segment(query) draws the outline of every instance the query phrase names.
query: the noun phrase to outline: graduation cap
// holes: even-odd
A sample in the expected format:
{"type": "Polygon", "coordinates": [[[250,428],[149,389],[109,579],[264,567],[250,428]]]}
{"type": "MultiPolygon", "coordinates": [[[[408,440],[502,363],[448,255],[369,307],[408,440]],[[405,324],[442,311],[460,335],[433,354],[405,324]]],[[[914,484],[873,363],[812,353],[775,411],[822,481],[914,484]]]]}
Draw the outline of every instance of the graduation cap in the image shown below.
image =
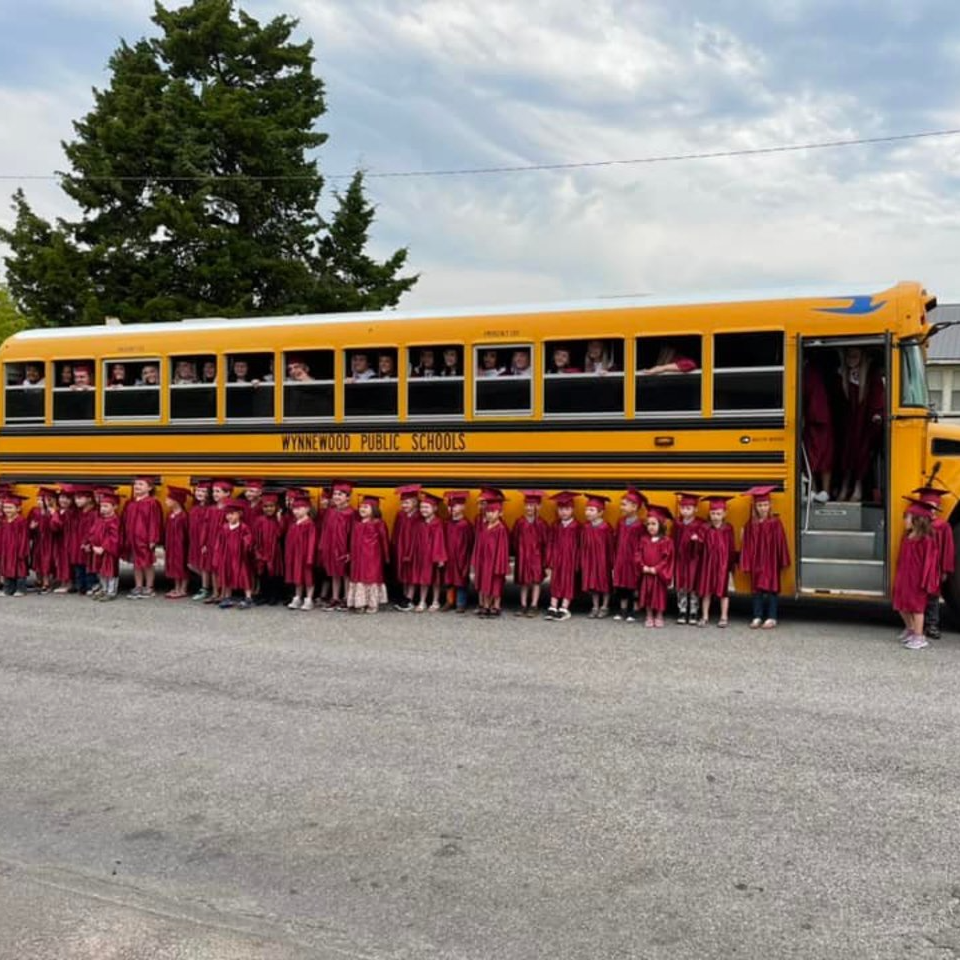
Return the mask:
{"type": "Polygon", "coordinates": [[[72,496],[74,492],[74,485],[69,483],[60,483],[57,495],[60,496],[72,496]]]}
{"type": "Polygon", "coordinates": [[[552,500],[559,506],[573,506],[575,501],[580,495],[579,493],[565,490],[554,494],[549,498],[552,500]]]}
{"type": "Polygon", "coordinates": [[[309,509],[311,506],[311,502],[308,496],[303,495],[302,491],[295,492],[291,491],[288,492],[288,496],[292,496],[290,503],[291,508],[297,508],[301,507],[309,509]]]}
{"type": "Polygon", "coordinates": [[[469,497],[469,491],[459,490],[445,492],[444,497],[448,504],[448,505],[461,504],[466,504],[469,497]]]}
{"type": "Polygon", "coordinates": [[[152,476],[144,475],[139,475],[134,478],[134,482],[142,482],[148,484],[152,489],[156,484],[156,478],[152,476]]]}
{"type": "Polygon", "coordinates": [[[667,507],[658,505],[650,504],[647,508],[647,517],[654,517],[663,523],[664,522],[673,520],[673,516],[671,512],[667,507]]]}
{"type": "Polygon", "coordinates": [[[478,496],[478,501],[483,502],[493,502],[498,501],[502,503],[506,498],[505,493],[501,489],[489,486],[482,487],[478,496]]]}
{"type": "Polygon", "coordinates": [[[769,502],[771,498],[770,495],[776,488],[772,485],[757,485],[746,491],[746,494],[753,497],[754,503],[769,502]]]}
{"type": "Polygon", "coordinates": [[[440,496],[428,491],[423,491],[421,495],[423,500],[433,504],[434,507],[439,507],[442,501],[440,496]]]}
{"type": "Polygon", "coordinates": [[[395,493],[402,499],[406,499],[418,497],[422,488],[420,484],[407,484],[395,488],[395,493]]]}
{"type": "Polygon", "coordinates": [[[264,505],[278,505],[279,503],[280,495],[275,492],[265,492],[261,498],[264,505]]]}
{"type": "Polygon", "coordinates": [[[262,491],[265,486],[265,480],[261,479],[246,479],[244,485],[246,490],[257,490],[262,491]]]}
{"type": "Polygon", "coordinates": [[[58,491],[52,487],[40,486],[37,491],[38,498],[55,497],[58,495],[58,491]]]}
{"type": "Polygon", "coordinates": [[[361,499],[361,503],[373,506],[379,506],[382,498],[379,496],[371,494],[364,494],[361,499]]]}
{"type": "Polygon", "coordinates": [[[587,500],[587,506],[595,507],[603,511],[611,498],[602,495],[592,494],[586,494],[587,500]]]}
{"type": "Polygon", "coordinates": [[[352,493],[354,486],[351,481],[341,480],[337,480],[333,482],[332,487],[333,492],[340,492],[349,495],[352,493]]]}
{"type": "Polygon", "coordinates": [[[622,499],[637,504],[639,507],[645,505],[648,501],[644,494],[634,487],[628,487],[622,496],[622,499]]]}
{"type": "Polygon", "coordinates": [[[81,484],[71,485],[71,494],[74,496],[92,497],[93,492],[91,487],[81,484]]]}
{"type": "Polygon", "coordinates": [[[25,498],[22,496],[6,490],[0,497],[0,502],[4,505],[10,504],[19,509],[25,498]]]}
{"type": "Polygon", "coordinates": [[[99,499],[101,504],[106,503],[116,506],[119,505],[121,499],[119,494],[110,490],[104,490],[100,495],[99,499]]]}
{"type": "Polygon", "coordinates": [[[226,501],[224,508],[225,512],[238,512],[243,513],[247,508],[247,504],[240,500],[231,498],[226,501]]]}
{"type": "Polygon", "coordinates": [[[167,486],[167,497],[182,506],[186,503],[187,498],[191,496],[191,490],[177,486],[167,486]]]}
{"type": "Polygon", "coordinates": [[[306,489],[299,487],[291,487],[286,490],[285,494],[286,498],[291,500],[298,498],[307,499],[309,502],[310,494],[306,489]]]}
{"type": "Polygon", "coordinates": [[[234,488],[234,484],[232,480],[228,479],[220,478],[213,480],[211,485],[213,489],[225,490],[232,493],[234,488]]]}
{"type": "Polygon", "coordinates": [[[950,495],[952,492],[944,488],[929,486],[923,486],[912,491],[915,494],[922,500],[929,503],[938,509],[941,504],[943,496],[950,495]]]}
{"type": "Polygon", "coordinates": [[[712,510],[725,509],[727,504],[730,500],[735,499],[733,496],[708,495],[700,498],[703,501],[708,502],[709,509],[712,510]]]}
{"type": "Polygon", "coordinates": [[[931,517],[936,509],[934,505],[927,501],[918,499],[911,497],[904,497],[903,499],[907,500],[910,505],[906,508],[905,513],[912,516],[924,516],[931,517]]]}
{"type": "Polygon", "coordinates": [[[91,365],[86,363],[78,363],[73,365],[73,370],[74,374],[78,372],[84,372],[88,375],[92,376],[93,369],[91,365]]]}
{"type": "Polygon", "coordinates": [[[540,490],[521,490],[525,503],[533,503],[539,505],[546,495],[544,491],[540,490]]]}
{"type": "Polygon", "coordinates": [[[696,507],[702,498],[698,495],[687,492],[677,492],[676,494],[680,506],[692,506],[696,507]]]}

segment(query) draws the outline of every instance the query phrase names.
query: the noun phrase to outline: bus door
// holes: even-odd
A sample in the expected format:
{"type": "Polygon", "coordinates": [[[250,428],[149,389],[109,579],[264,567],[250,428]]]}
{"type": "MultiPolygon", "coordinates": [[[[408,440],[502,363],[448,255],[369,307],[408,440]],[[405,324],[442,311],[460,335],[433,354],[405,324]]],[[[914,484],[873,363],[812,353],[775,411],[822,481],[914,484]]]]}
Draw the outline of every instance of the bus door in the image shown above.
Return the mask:
{"type": "Polygon", "coordinates": [[[833,338],[801,338],[797,384],[797,471],[797,591],[806,595],[887,596],[888,588],[886,518],[887,514],[890,436],[889,429],[890,340],[888,336],[833,338]]]}

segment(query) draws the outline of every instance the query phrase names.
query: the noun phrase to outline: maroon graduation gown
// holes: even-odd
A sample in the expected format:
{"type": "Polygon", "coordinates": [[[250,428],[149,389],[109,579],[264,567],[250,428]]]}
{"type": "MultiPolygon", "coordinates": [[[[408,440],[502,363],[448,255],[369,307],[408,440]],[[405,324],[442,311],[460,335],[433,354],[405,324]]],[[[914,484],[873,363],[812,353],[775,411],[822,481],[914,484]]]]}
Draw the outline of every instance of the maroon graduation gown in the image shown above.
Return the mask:
{"type": "Polygon", "coordinates": [[[597,524],[585,523],[580,530],[580,563],[581,587],[583,591],[607,593],[611,590],[611,570],[613,563],[614,531],[604,519],[597,524]]]}
{"type": "Polygon", "coordinates": [[[803,442],[812,471],[816,473],[829,472],[833,468],[834,450],[833,419],[829,395],[820,370],[814,364],[806,364],[803,371],[803,442]]]}
{"type": "Polygon", "coordinates": [[[92,526],[89,541],[91,546],[90,557],[90,571],[106,578],[117,578],[119,571],[120,541],[120,518],[115,515],[109,518],[98,516],[92,526]],[[95,546],[103,547],[103,553],[98,554],[92,551],[95,546]]]}
{"type": "Polygon", "coordinates": [[[0,520],[0,576],[13,579],[25,578],[28,573],[29,545],[29,529],[27,520],[22,515],[16,515],[12,521],[0,520]]]}
{"type": "Polygon", "coordinates": [[[859,387],[850,383],[847,396],[840,390],[841,405],[839,412],[839,450],[841,465],[844,472],[856,478],[863,478],[870,468],[872,459],[880,447],[882,435],[882,423],[874,423],[872,417],[876,415],[884,416],[884,388],[879,371],[871,370],[862,400],[859,387]]]}
{"type": "Polygon", "coordinates": [[[168,579],[181,580],[189,576],[188,563],[189,537],[189,515],[184,509],[176,513],[171,512],[167,518],[164,537],[165,557],[165,574],[168,579]]]}
{"type": "MultiPolygon", "coordinates": [[[[314,522],[316,532],[315,537],[315,547],[314,564],[317,569],[318,579],[322,579],[326,572],[324,566],[322,552],[323,532],[326,521],[331,512],[330,508],[322,508],[317,511],[314,522]]],[[[290,526],[295,522],[291,515],[290,526]]]]}
{"type": "Polygon", "coordinates": [[[28,521],[31,539],[31,565],[37,576],[41,578],[47,578],[54,574],[56,565],[55,560],[55,545],[51,513],[38,507],[34,507],[30,513],[28,521]]]}
{"type": "Polygon", "coordinates": [[[235,590],[250,591],[253,587],[253,535],[249,527],[241,521],[237,526],[232,528],[226,522],[220,532],[220,543],[218,553],[218,565],[216,571],[221,589],[227,592],[235,590]]]}
{"type": "Polygon", "coordinates": [[[635,556],[635,562],[639,583],[638,607],[661,613],[667,608],[668,589],[672,580],[674,571],[674,544],[671,538],[661,535],[655,540],[647,535],[640,538],[635,556]],[[645,566],[654,568],[656,572],[651,574],[642,572],[645,566]]]}
{"type": "Polygon", "coordinates": [[[752,589],[756,592],[761,591],[779,593],[781,571],[789,567],[791,563],[786,536],[781,520],[778,516],[772,515],[765,521],[753,520],[744,527],[740,560],[740,568],[751,576],[752,589]]]}
{"type": "Polygon", "coordinates": [[[148,496],[140,500],[133,499],[127,503],[121,516],[121,534],[123,557],[137,568],[144,568],[153,565],[155,561],[155,552],[154,547],[162,542],[163,514],[159,501],[154,496],[148,496]]]}
{"type": "Polygon", "coordinates": [[[729,584],[729,576],[736,562],[736,552],[734,531],[731,525],[725,521],[719,528],[707,523],[703,532],[704,542],[698,581],[698,593],[702,596],[727,597],[729,584]]]}
{"type": "Polygon", "coordinates": [[[688,524],[679,519],[673,525],[674,553],[674,572],[675,586],[678,591],[688,592],[697,590],[698,578],[704,543],[704,533],[706,524],[695,516],[688,524]]]}
{"type": "Polygon", "coordinates": [[[644,525],[638,517],[634,517],[633,522],[627,523],[625,519],[621,519],[616,527],[612,582],[615,588],[635,591],[639,584],[635,560],[639,540],[645,533],[644,525]]]}
{"type": "Polygon", "coordinates": [[[548,556],[548,566],[551,571],[550,587],[551,599],[560,600],[573,600],[576,594],[576,582],[579,565],[580,541],[580,523],[574,519],[565,525],[562,521],[556,521],[552,528],[548,556]]]}
{"type": "Polygon", "coordinates": [[[287,530],[284,542],[284,574],[286,582],[299,587],[312,586],[314,582],[313,573],[316,550],[317,530],[314,521],[308,516],[301,521],[294,521],[287,530]]]}
{"type": "Polygon", "coordinates": [[[502,520],[491,526],[486,523],[477,531],[473,556],[473,564],[477,591],[481,594],[497,597],[501,596],[505,578],[509,570],[509,532],[502,520]]]}
{"type": "Polygon", "coordinates": [[[895,611],[909,613],[923,613],[930,597],[936,595],[940,588],[937,545],[934,536],[914,537],[907,535],[901,541],[896,573],[894,579],[892,603],[895,611]]]}
{"type": "Polygon", "coordinates": [[[89,538],[92,527],[99,515],[96,507],[91,505],[90,509],[77,511],[76,515],[75,542],[75,555],[79,558],[72,562],[89,567],[90,560],[89,545],[89,538]]]}
{"type": "Polygon", "coordinates": [[[56,579],[62,583],[67,583],[71,578],[70,565],[68,528],[75,527],[75,512],[72,507],[64,511],[59,508],[51,514],[50,523],[53,542],[54,560],[54,572],[56,579]]]}
{"type": "Polygon", "coordinates": [[[212,508],[208,503],[203,505],[195,505],[188,513],[188,566],[197,573],[209,572],[211,568],[209,551],[202,549],[208,544],[209,536],[209,513],[212,508]]]}
{"type": "Polygon", "coordinates": [[[934,519],[932,527],[934,537],[937,543],[938,551],[938,563],[941,580],[955,571],[955,547],[952,529],[948,521],[938,517],[934,519]]]}
{"type": "Polygon", "coordinates": [[[458,521],[450,520],[445,525],[446,550],[448,559],[444,572],[446,586],[463,587],[469,586],[470,565],[476,530],[471,522],[464,518],[458,521]]]}
{"type": "Polygon", "coordinates": [[[396,515],[391,536],[391,556],[395,579],[402,584],[412,584],[412,567],[414,560],[414,553],[416,538],[416,529],[422,522],[422,518],[419,513],[407,514],[401,510],[396,515]]]}
{"type": "Polygon", "coordinates": [[[283,575],[284,564],[281,520],[279,515],[267,516],[261,512],[255,517],[253,525],[255,561],[255,568],[258,575],[270,577],[277,577],[283,575]]]}
{"type": "Polygon", "coordinates": [[[332,509],[327,511],[320,539],[320,551],[321,565],[330,577],[343,577],[348,575],[350,560],[350,544],[352,532],[357,520],[357,513],[350,507],[343,509],[332,509]]]}
{"type": "Polygon", "coordinates": [[[216,505],[212,505],[207,512],[207,554],[210,571],[216,575],[218,570],[222,541],[221,532],[226,523],[226,509],[216,505]]]}
{"type": "Polygon", "coordinates": [[[514,582],[518,585],[539,585],[544,579],[545,564],[550,534],[549,525],[539,516],[530,521],[522,515],[515,523],[511,532],[511,550],[515,557],[514,570],[514,582]]]}
{"type": "Polygon", "coordinates": [[[384,583],[384,569],[389,560],[389,538],[386,525],[382,519],[371,519],[357,522],[354,528],[351,540],[350,577],[351,582],[367,585],[378,585],[384,583]]]}
{"type": "Polygon", "coordinates": [[[410,583],[417,585],[429,585],[433,583],[438,566],[447,562],[447,555],[443,521],[436,515],[429,523],[423,520],[413,529],[415,533],[410,583]]]}

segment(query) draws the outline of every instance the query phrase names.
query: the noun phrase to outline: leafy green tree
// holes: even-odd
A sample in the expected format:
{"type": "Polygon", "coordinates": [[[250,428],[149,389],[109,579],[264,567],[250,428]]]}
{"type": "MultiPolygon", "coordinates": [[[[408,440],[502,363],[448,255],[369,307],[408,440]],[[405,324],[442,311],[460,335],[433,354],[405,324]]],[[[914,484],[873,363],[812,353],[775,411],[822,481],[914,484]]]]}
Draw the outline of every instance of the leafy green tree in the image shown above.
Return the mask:
{"type": "Polygon", "coordinates": [[[235,316],[374,309],[394,305],[418,277],[401,275],[408,254],[404,247],[380,263],[365,253],[375,208],[364,197],[362,175],[357,174],[339,201],[328,226],[317,211],[324,183],[314,155],[327,138],[314,127],[325,111],[323,83],[313,73],[312,43],[291,41],[297,21],[281,15],[264,24],[235,7],[235,0],[197,0],[174,10],[155,3],[156,38],[121,44],[108,62],[112,78],[108,89],[94,91],[94,108],[74,125],[76,139],[63,145],[71,168],[62,187],[81,212],[80,219],[49,224],[33,212],[21,191],[14,196],[15,224],[0,235],[13,251],[6,261],[9,288],[26,314],[56,324],[99,322],[108,314],[127,322],[211,315],[235,316]]]}
{"type": "Polygon", "coordinates": [[[9,292],[5,286],[0,285],[0,343],[15,333],[27,328],[29,324],[26,318],[21,315],[17,309],[9,292]]]}

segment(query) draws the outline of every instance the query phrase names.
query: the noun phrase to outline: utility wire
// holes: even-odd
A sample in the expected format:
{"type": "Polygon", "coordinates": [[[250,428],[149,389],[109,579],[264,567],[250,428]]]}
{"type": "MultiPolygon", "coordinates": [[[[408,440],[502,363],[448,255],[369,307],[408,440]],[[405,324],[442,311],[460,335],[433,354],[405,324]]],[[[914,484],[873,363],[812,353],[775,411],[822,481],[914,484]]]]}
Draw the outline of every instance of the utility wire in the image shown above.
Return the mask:
{"type": "MultiPolygon", "coordinates": [[[[364,179],[451,177],[557,171],[632,165],[654,164],[769,155],[870,145],[880,145],[925,139],[960,136],[960,128],[952,128],[884,136],[829,140],[792,144],[702,152],[658,155],[638,158],[479,167],[375,172],[364,171],[364,179]]],[[[50,174],[0,174],[0,181],[51,181],[69,178],[84,182],[154,182],[247,181],[262,182],[293,181],[314,179],[311,175],[252,176],[243,174],[231,175],[155,176],[146,175],[130,176],[76,176],[60,173],[50,174]]],[[[325,175],[326,180],[340,180],[353,178],[354,173],[325,175]]]]}

